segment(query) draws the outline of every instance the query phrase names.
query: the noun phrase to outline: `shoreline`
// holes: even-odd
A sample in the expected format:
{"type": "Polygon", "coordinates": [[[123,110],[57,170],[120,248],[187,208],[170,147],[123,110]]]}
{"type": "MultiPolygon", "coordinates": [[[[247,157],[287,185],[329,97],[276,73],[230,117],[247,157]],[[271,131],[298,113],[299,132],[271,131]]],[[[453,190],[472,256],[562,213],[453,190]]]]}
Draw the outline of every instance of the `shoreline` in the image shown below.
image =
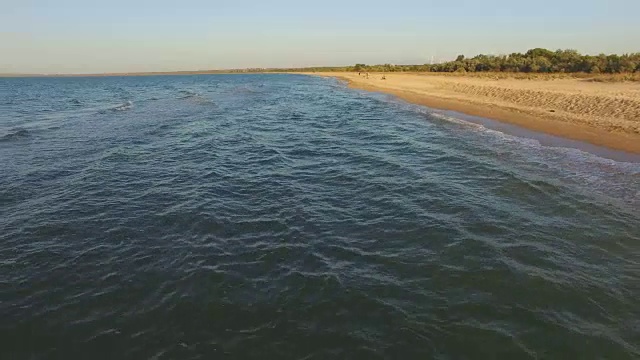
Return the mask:
{"type": "Polygon", "coordinates": [[[609,95],[603,92],[611,90],[618,93],[630,86],[633,92],[630,99],[622,98],[624,104],[631,104],[630,112],[640,111],[640,85],[589,83],[581,83],[577,80],[564,80],[563,89],[552,89],[546,92],[545,87],[556,87],[557,83],[550,81],[541,81],[514,79],[508,81],[464,78],[464,77],[444,77],[436,75],[386,73],[387,80],[381,80],[382,74],[371,74],[369,79],[350,73],[304,73],[307,75],[336,78],[346,81],[350,88],[391,94],[408,102],[436,109],[453,111],[468,115],[490,119],[522,127],[526,129],[547,134],[633,154],[640,154],[640,131],[640,118],[618,121],[619,119],[593,115],[576,105],[570,112],[563,109],[551,112],[545,109],[532,106],[522,106],[522,102],[508,100],[511,95],[522,96],[526,102],[526,95],[534,92],[537,97],[533,102],[556,102],[565,101],[571,106],[580,101],[588,104],[590,91],[595,92],[592,96],[600,101],[617,101],[619,97],[609,95]],[[464,93],[468,90],[489,92],[494,97],[464,93]],[[610,131],[604,126],[610,126],[621,131],[610,131]],[[564,97],[559,100],[554,97],[557,93],[564,97]],[[572,86],[577,87],[574,94],[572,86]]]}
{"type": "MultiPolygon", "coordinates": [[[[509,77],[471,76],[464,74],[416,73],[386,73],[387,80],[381,80],[383,73],[370,73],[369,79],[352,72],[239,72],[214,70],[210,71],[161,72],[153,73],[39,75],[35,77],[93,77],[191,75],[246,74],[293,74],[336,78],[347,82],[350,88],[389,94],[411,103],[499,122],[535,132],[586,144],[636,156],[640,155],[640,82],[630,83],[592,82],[577,78],[544,79],[528,79],[509,77]]],[[[34,77],[29,74],[15,74],[11,77],[34,77]]]]}

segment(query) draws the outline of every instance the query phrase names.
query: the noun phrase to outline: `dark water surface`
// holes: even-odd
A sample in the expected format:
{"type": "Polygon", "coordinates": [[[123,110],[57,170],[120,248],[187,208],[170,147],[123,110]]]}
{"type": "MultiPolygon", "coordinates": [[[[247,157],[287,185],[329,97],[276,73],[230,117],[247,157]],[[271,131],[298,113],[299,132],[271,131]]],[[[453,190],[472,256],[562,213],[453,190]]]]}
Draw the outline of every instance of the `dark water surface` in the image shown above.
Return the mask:
{"type": "Polygon", "coordinates": [[[536,140],[515,137],[383,95],[350,90],[334,80],[292,75],[218,75],[179,77],[0,79],[0,359],[384,359],[631,359],[640,356],[640,164],[610,160],[578,150],[543,146],[536,140]]]}

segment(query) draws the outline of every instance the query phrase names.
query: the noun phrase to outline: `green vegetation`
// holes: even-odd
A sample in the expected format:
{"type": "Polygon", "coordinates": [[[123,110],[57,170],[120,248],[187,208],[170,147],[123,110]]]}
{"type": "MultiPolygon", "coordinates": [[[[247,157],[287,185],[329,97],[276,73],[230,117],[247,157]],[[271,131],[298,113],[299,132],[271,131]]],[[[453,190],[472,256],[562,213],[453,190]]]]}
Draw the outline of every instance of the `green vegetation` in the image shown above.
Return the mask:
{"type": "Polygon", "coordinates": [[[519,53],[501,56],[481,55],[468,59],[461,55],[454,61],[430,66],[430,72],[510,72],[539,73],[589,73],[593,74],[606,73],[612,74],[640,72],[640,53],[619,55],[613,54],[609,55],[601,54],[596,56],[582,55],[574,50],[562,50],[552,51],[540,48],[528,50],[525,54],[519,53]]]}
{"type": "Polygon", "coordinates": [[[394,65],[390,64],[376,65],[357,64],[353,66],[341,67],[325,67],[294,69],[269,69],[265,71],[312,72],[326,72],[345,71],[368,72],[422,72],[467,73],[485,72],[498,73],[555,73],[617,74],[640,73],[640,53],[618,55],[614,54],[608,55],[602,54],[595,56],[581,54],[574,50],[560,50],[552,51],[540,48],[530,50],[525,53],[514,53],[507,55],[480,55],[470,58],[460,55],[453,61],[436,64],[412,65],[394,65]]]}

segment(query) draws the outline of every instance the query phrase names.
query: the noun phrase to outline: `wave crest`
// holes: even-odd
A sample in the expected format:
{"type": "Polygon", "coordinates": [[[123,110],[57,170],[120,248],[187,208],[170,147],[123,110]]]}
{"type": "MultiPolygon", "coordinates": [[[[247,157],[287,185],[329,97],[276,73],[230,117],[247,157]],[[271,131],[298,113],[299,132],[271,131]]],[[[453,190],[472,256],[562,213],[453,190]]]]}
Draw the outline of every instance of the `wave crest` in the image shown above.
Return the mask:
{"type": "Polygon", "coordinates": [[[133,102],[131,101],[126,101],[126,102],[117,106],[111,109],[114,111],[123,111],[131,109],[133,106],[133,102]]]}
{"type": "Polygon", "coordinates": [[[31,132],[23,128],[18,128],[12,130],[8,133],[0,137],[0,141],[9,141],[23,139],[27,138],[31,136],[31,132]]]}

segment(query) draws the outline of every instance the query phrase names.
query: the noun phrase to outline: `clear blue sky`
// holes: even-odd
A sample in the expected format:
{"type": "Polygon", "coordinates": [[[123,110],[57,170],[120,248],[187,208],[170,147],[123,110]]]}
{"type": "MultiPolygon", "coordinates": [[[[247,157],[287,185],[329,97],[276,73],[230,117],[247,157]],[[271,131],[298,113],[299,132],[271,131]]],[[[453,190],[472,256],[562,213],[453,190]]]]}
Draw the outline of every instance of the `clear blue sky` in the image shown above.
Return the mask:
{"type": "Polygon", "coordinates": [[[437,60],[448,60],[460,53],[467,55],[482,53],[500,54],[526,50],[533,47],[572,48],[585,53],[613,53],[640,52],[640,0],[541,0],[531,1],[509,0],[424,0],[370,1],[328,0],[312,2],[301,0],[109,0],[98,2],[90,0],[0,0],[0,73],[78,73],[215,69],[226,68],[337,65],[360,63],[427,63],[433,55],[437,60]]]}

